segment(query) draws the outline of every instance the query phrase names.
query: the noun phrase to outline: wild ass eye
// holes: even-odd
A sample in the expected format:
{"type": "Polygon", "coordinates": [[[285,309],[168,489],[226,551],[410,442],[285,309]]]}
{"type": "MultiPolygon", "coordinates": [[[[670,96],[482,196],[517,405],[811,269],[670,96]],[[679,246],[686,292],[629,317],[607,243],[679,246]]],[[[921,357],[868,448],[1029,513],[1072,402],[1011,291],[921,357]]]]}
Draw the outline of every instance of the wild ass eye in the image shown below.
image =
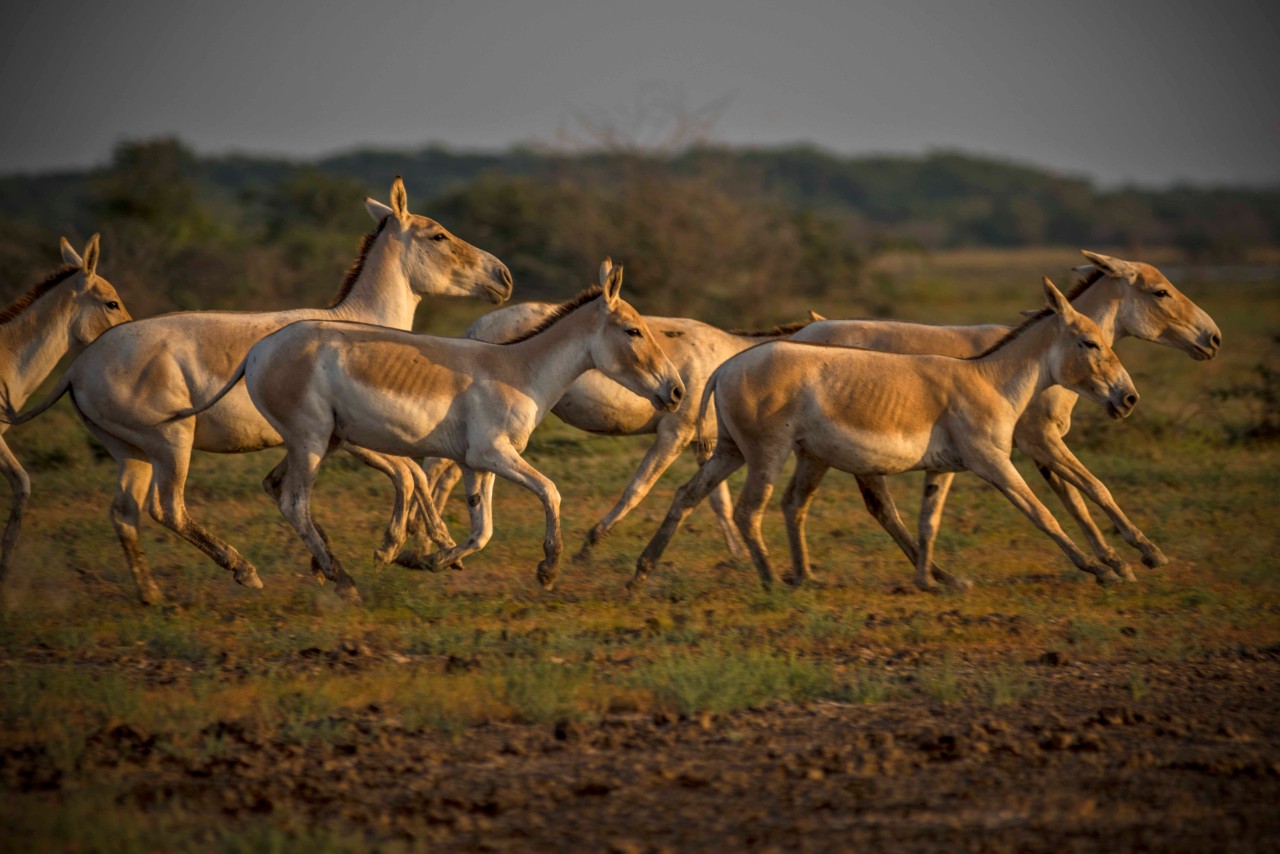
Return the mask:
{"type": "Polygon", "coordinates": [[[442,241],[448,239],[448,235],[443,232],[438,232],[431,236],[431,240],[436,241],[442,241]]]}
{"type": "Polygon", "coordinates": [[[626,334],[629,336],[639,338],[637,337],[642,337],[643,333],[639,328],[634,327],[630,327],[625,329],[626,334]]]}
{"type": "Polygon", "coordinates": [[[1082,347],[1086,349],[1093,350],[1098,350],[1100,349],[1099,345],[1095,342],[1091,340],[1085,339],[1080,342],[1082,347]]]}
{"type": "Polygon", "coordinates": [[[116,300],[112,300],[105,303],[105,307],[109,310],[114,311],[120,309],[120,305],[116,300]]]}
{"type": "Polygon", "coordinates": [[[1170,292],[1165,289],[1159,289],[1161,290],[1154,291],[1153,295],[1158,298],[1167,298],[1171,296],[1170,292]]]}

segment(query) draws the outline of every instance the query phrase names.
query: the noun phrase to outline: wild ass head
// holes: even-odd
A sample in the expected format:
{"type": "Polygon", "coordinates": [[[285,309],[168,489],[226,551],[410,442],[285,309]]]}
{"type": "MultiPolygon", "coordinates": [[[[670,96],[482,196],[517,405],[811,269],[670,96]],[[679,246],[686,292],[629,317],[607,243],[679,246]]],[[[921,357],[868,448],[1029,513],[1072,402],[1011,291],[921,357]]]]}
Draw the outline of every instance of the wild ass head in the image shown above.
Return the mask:
{"type": "Polygon", "coordinates": [[[1085,250],[1080,251],[1101,273],[1126,283],[1117,317],[1117,331],[1146,340],[1163,344],[1183,350],[1198,360],[1213,359],[1221,346],[1221,334],[1217,325],[1208,314],[1174,287],[1160,271],[1150,264],[1125,261],[1085,250]]]}
{"type": "Polygon", "coordinates": [[[676,369],[670,362],[638,312],[620,297],[623,269],[620,265],[615,267],[607,257],[600,267],[599,280],[603,293],[597,304],[597,325],[591,341],[591,354],[595,368],[630,391],[648,399],[656,409],[676,410],[684,395],[684,386],[676,369]]]}
{"type": "Polygon", "coordinates": [[[100,334],[113,326],[132,319],[113,286],[106,280],[96,274],[100,254],[98,234],[94,234],[86,245],[83,257],[75,251],[65,237],[61,239],[61,255],[66,264],[77,269],[71,276],[71,319],[69,328],[73,345],[85,346],[97,338],[100,334]]]}
{"type": "Polygon", "coordinates": [[[509,269],[494,256],[458,238],[434,220],[410,213],[407,207],[407,195],[401,178],[397,177],[391,187],[390,207],[367,197],[365,205],[375,222],[382,224],[388,241],[393,241],[400,246],[400,264],[414,291],[420,295],[469,296],[485,296],[495,304],[501,304],[511,295],[513,284],[509,269]]]}
{"type": "Polygon", "coordinates": [[[1049,308],[1057,316],[1050,321],[1058,324],[1058,334],[1049,351],[1049,363],[1051,374],[1055,382],[1087,398],[1105,406],[1109,415],[1115,419],[1128,416],[1138,402],[1138,395],[1129,375],[1093,320],[1076,311],[1046,276],[1043,285],[1049,308]]]}

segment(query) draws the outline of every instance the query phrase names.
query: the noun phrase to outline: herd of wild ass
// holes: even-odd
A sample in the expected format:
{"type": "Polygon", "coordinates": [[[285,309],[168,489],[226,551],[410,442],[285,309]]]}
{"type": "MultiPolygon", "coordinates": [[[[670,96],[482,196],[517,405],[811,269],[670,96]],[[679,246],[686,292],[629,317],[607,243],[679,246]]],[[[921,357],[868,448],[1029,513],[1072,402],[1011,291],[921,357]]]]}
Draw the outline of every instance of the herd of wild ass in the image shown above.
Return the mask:
{"type": "MultiPolygon", "coordinates": [[[[84,424],[118,463],[118,487],[109,512],[144,604],[163,599],[148,567],[137,532],[143,509],[250,587],[262,587],[256,569],[236,549],[190,517],[183,494],[192,451],[247,452],[284,444],[287,454],[263,484],[310,550],[317,581],[332,580],[343,598],[360,597],[311,512],[311,493],[321,462],[338,447],[388,476],[397,496],[377,559],[418,568],[449,568],[485,546],[493,532],[491,505],[495,474],[536,493],[546,511],[546,535],[537,580],[550,589],[561,561],[560,497],[555,484],[521,457],[531,434],[548,412],[589,433],[657,436],[616,505],[588,532],[581,559],[641,500],[677,456],[692,443],[702,466],[677,492],[667,516],[637,562],[632,588],[644,582],[688,512],[709,495],[731,553],[749,554],[766,586],[776,579],[760,530],[764,509],[787,459],[795,454],[795,471],[782,500],[792,560],[788,583],[812,581],[804,529],[808,509],[826,471],[832,467],[855,475],[868,509],[915,565],[917,586],[969,586],[933,562],[934,541],[952,478],[967,469],[993,485],[1100,584],[1135,577],[1091,519],[1084,498],[1100,506],[1149,568],[1167,561],[1064,442],[1075,403],[1083,395],[1119,419],[1131,413],[1139,396],[1111,346],[1125,335],[1177,347],[1201,361],[1215,357],[1222,340],[1215,322],[1152,266],[1087,252],[1080,282],[1065,297],[1045,278],[1046,308],[1029,313],[1022,325],[944,326],[877,320],[813,320],[755,333],[729,332],[692,319],[642,316],[620,296],[623,269],[604,260],[597,285],[564,304],[524,303],[489,313],[458,339],[414,334],[409,329],[423,296],[477,296],[500,304],[512,294],[511,274],[499,260],[408,209],[404,186],[396,179],[388,205],[365,200],[376,226],[328,308],[269,312],[181,312],[133,322],[112,286],[98,274],[98,236],[79,254],[63,239],[63,266],[0,315],[3,428],[33,419],[68,392],[84,424]],[[1094,555],[1078,548],[1009,462],[1014,445],[1030,457],[1082,529],[1094,555]],[[917,536],[907,531],[885,483],[889,474],[926,471],[917,536]],[[441,520],[440,509],[461,477],[471,517],[468,538],[459,546],[441,520]],[[68,352],[76,358],[45,400],[19,417],[18,410],[68,352]],[[725,478],[746,465],[746,481],[732,512],[725,478]],[[418,536],[433,543],[429,554],[406,547],[418,536]]],[[[0,560],[0,582],[11,566],[31,483],[2,438],[0,460],[14,493],[0,560]]]]}

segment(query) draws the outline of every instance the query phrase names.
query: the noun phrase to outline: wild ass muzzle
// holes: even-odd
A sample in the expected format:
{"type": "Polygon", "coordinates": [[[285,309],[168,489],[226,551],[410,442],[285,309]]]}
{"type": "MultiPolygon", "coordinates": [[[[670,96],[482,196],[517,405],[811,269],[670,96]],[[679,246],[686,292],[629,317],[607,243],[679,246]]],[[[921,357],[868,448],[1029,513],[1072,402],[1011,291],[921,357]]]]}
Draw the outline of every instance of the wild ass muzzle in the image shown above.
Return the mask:
{"type": "MultiPolygon", "coordinates": [[[[797,453],[796,481],[801,483],[831,466],[867,479],[921,469],[927,475],[916,550],[916,583],[925,590],[937,584],[929,570],[939,519],[954,472],[968,469],[995,486],[1068,554],[1073,563],[1103,583],[1117,579],[1112,570],[1091,560],[1067,536],[1027,486],[1009,459],[1016,421],[1037,394],[1053,384],[1063,385],[1106,407],[1113,417],[1125,417],[1139,400],[1129,377],[1093,320],[1077,313],[1046,277],[1043,285],[1050,309],[1009,333],[985,352],[972,359],[905,355],[789,341],[764,343],[731,359],[715,371],[702,397],[702,411],[713,397],[719,418],[715,452],[690,481],[680,488],[662,525],[639,558],[631,588],[643,583],[688,512],[717,484],[746,463],[749,472],[733,514],[766,588],[776,580],[761,533],[761,519],[773,485],[791,452],[797,453]]],[[[793,565],[808,565],[803,542],[792,541],[793,565]]]]}
{"type": "MultiPolygon", "coordinates": [[[[211,557],[245,587],[262,587],[255,568],[235,549],[194,521],[186,509],[184,493],[192,450],[237,454],[280,445],[280,435],[260,416],[243,387],[235,387],[195,418],[188,415],[224,387],[253,345],[267,335],[297,321],[313,319],[373,323],[396,329],[411,329],[416,306],[424,296],[471,296],[500,303],[511,294],[511,273],[497,258],[463,241],[429,218],[409,213],[404,185],[398,177],[392,185],[390,206],[366,198],[366,207],[378,227],[362,241],[360,254],[329,308],[266,312],[199,311],[175,313],[128,324],[95,342],[73,363],[47,400],[17,420],[30,420],[71,389],[79,413],[91,433],[105,445],[119,466],[119,486],[110,513],[143,603],[159,602],[163,597],[146,564],[137,535],[141,508],[146,498],[151,516],[211,557]]],[[[399,481],[411,480],[407,467],[416,464],[349,447],[350,453],[399,481]]]]}

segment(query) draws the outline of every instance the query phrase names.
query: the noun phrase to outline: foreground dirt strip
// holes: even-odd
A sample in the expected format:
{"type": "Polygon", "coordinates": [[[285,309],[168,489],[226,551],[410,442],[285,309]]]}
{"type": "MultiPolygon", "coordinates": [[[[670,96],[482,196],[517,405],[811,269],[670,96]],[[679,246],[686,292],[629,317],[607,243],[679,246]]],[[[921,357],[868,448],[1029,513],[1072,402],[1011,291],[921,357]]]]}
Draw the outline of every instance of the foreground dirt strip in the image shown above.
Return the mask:
{"type": "MultiPolygon", "coordinates": [[[[192,759],[166,750],[166,737],[117,724],[91,737],[73,775],[114,792],[117,807],[145,822],[147,812],[177,807],[224,826],[241,820],[290,818],[369,841],[425,842],[439,850],[935,850],[1276,850],[1280,843],[1280,714],[1276,711],[1280,663],[1275,650],[1253,650],[1199,662],[1141,667],[1149,693],[1134,700],[1130,666],[1043,661],[1045,684],[1037,700],[995,706],[904,701],[864,706],[824,703],[678,721],[662,715],[610,715],[595,723],[565,721],[552,725],[491,724],[466,730],[461,737],[406,731],[376,707],[334,724],[332,737],[290,742],[251,723],[218,722],[206,734],[221,745],[215,754],[192,759]]],[[[0,759],[0,781],[31,809],[57,810],[67,781],[38,744],[7,749],[0,759]]]]}

